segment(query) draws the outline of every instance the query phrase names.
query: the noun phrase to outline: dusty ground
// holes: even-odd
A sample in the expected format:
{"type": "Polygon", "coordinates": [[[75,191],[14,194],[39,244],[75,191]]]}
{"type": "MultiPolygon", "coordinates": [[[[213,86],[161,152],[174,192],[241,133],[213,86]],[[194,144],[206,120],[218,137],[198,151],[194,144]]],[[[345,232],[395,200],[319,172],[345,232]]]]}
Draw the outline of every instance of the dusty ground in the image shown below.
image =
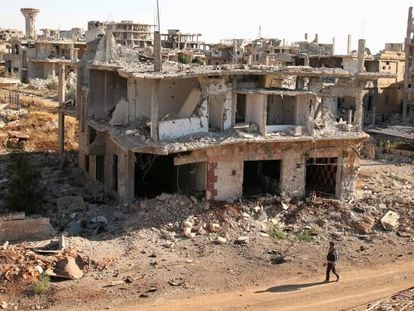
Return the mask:
{"type": "MultiPolygon", "coordinates": [[[[33,163],[40,168],[44,182],[49,190],[39,213],[51,217],[52,223],[58,232],[65,233],[73,220],[85,225],[94,216],[105,216],[109,222],[102,232],[92,235],[85,231],[78,236],[66,238],[69,247],[84,258],[93,260],[96,264],[85,270],[85,276],[77,281],[51,282],[49,291],[42,295],[35,295],[28,280],[5,281],[0,278],[0,302],[7,302],[7,309],[94,310],[112,309],[117,310],[295,310],[307,305],[309,310],[334,310],[365,306],[371,301],[413,285],[414,239],[414,165],[363,161],[355,200],[347,203],[317,198],[301,202],[291,201],[287,198],[271,196],[231,203],[210,205],[200,199],[176,195],[163,195],[151,200],[140,200],[128,206],[120,206],[102,193],[98,185],[88,182],[77,171],[76,154],[69,158],[69,165],[63,171],[58,156],[50,154],[33,154],[33,163]],[[324,262],[328,240],[335,240],[340,253],[339,270],[343,278],[338,284],[308,286],[324,279],[324,262]],[[56,200],[67,195],[84,197],[85,209],[72,213],[56,209],[56,200]],[[400,225],[392,231],[385,231],[379,222],[388,209],[401,214],[400,225]],[[189,220],[193,226],[194,239],[183,236],[183,227],[189,220]],[[290,284],[304,289],[284,292],[283,287],[290,284]],[[272,287],[283,291],[275,298],[272,287]],[[275,300],[284,308],[274,308],[275,300]],[[317,305],[321,301],[329,301],[325,306],[317,305]],[[237,242],[239,237],[246,237],[245,241],[237,242]]],[[[30,114],[41,112],[56,116],[46,108],[34,109],[24,121],[30,128],[20,127],[21,131],[44,130],[30,123],[30,114]]],[[[54,132],[47,132],[48,146],[55,146],[54,132]]],[[[0,162],[0,173],[6,177],[5,164],[0,162]]],[[[34,243],[17,244],[27,249],[33,248],[34,243]]],[[[0,209],[7,210],[0,197],[0,209]]]]}

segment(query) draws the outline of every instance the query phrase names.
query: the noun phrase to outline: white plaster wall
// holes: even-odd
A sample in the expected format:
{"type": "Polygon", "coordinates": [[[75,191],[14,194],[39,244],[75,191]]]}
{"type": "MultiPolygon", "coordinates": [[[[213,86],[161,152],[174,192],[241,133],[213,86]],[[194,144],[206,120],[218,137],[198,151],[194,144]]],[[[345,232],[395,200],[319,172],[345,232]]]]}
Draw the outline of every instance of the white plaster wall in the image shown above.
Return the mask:
{"type": "Polygon", "coordinates": [[[265,130],[266,112],[267,96],[262,94],[246,94],[246,122],[251,122],[257,125],[262,134],[265,130]]]}
{"type": "Polygon", "coordinates": [[[217,195],[214,200],[221,201],[238,198],[243,195],[243,172],[244,164],[241,160],[241,162],[219,162],[215,171],[215,175],[217,176],[217,181],[215,185],[215,189],[217,190],[217,195]]]}
{"type": "Polygon", "coordinates": [[[159,136],[160,140],[174,139],[185,136],[190,134],[199,133],[204,133],[208,132],[208,119],[205,117],[190,117],[192,118],[177,119],[173,120],[161,121],[159,123],[159,136]]]}

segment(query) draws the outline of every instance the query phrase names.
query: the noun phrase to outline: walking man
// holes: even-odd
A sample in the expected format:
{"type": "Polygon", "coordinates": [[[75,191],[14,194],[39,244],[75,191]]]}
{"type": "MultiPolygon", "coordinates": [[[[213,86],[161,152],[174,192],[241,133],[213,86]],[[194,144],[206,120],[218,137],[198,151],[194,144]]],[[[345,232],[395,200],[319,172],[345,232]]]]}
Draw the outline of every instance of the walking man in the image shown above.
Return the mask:
{"type": "Polygon", "coordinates": [[[329,282],[330,276],[330,275],[331,270],[336,277],[337,277],[336,281],[339,281],[340,277],[338,273],[336,271],[336,263],[338,259],[338,252],[335,248],[335,246],[334,242],[330,242],[329,246],[329,250],[327,256],[327,263],[324,264],[324,267],[326,264],[327,268],[326,273],[326,277],[325,282],[329,282]]]}

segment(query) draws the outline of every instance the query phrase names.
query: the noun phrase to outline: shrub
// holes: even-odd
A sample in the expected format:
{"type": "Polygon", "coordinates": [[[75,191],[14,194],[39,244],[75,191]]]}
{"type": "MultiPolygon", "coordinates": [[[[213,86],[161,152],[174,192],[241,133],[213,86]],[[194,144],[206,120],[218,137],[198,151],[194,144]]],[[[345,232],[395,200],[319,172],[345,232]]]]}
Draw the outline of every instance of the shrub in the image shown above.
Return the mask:
{"type": "Polygon", "coordinates": [[[306,230],[297,234],[297,237],[299,240],[309,242],[315,239],[315,238],[312,234],[311,230],[306,230]]]}
{"type": "Polygon", "coordinates": [[[57,90],[58,88],[58,79],[57,77],[49,76],[47,80],[46,79],[45,87],[49,90],[57,90]]]}
{"type": "Polygon", "coordinates": [[[35,294],[40,295],[44,294],[49,290],[49,286],[50,280],[49,276],[42,274],[37,282],[33,284],[33,290],[35,294]]]}
{"type": "Polygon", "coordinates": [[[285,239],[287,235],[286,233],[279,229],[272,229],[274,230],[270,230],[268,233],[270,236],[278,239],[285,239]]]}
{"type": "Polygon", "coordinates": [[[10,176],[9,185],[8,183],[9,193],[7,197],[7,202],[11,210],[32,214],[38,211],[45,191],[43,186],[40,185],[41,174],[30,162],[26,154],[18,152],[15,152],[10,155],[10,160],[8,168],[10,176]]]}

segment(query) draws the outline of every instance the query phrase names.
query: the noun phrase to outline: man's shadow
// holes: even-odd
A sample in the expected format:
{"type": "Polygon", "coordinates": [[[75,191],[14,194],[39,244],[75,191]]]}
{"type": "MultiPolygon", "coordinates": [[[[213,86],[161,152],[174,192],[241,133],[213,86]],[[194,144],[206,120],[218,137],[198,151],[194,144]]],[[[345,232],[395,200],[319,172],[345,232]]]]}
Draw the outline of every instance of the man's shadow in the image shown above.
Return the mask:
{"type": "Polygon", "coordinates": [[[296,291],[305,288],[316,286],[324,284],[328,284],[327,283],[323,281],[321,282],[317,282],[300,284],[296,284],[282,285],[268,288],[268,289],[261,291],[257,291],[254,293],[266,293],[264,292],[277,293],[285,292],[296,291]]]}

